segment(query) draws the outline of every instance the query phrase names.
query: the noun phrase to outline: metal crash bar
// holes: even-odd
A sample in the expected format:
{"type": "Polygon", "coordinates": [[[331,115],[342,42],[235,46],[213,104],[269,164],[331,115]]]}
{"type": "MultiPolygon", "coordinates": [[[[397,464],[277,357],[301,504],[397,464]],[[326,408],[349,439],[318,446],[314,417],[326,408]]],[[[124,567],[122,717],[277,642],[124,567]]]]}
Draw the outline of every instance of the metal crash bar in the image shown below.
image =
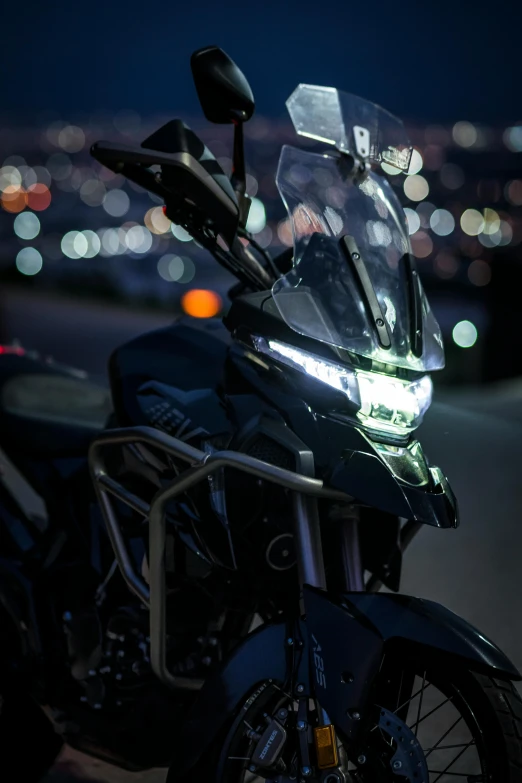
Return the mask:
{"type": "Polygon", "coordinates": [[[325,487],[322,480],[290,471],[236,451],[219,451],[210,455],[156,429],[144,426],[105,431],[92,442],[89,451],[89,466],[118,566],[127,585],[150,611],[150,651],[152,668],[159,679],[171,688],[193,690],[201,686],[201,681],[172,675],[168,670],[166,658],[166,576],[165,557],[166,535],[166,506],[169,501],[185,492],[223,467],[231,467],[284,487],[297,493],[346,503],[352,501],[351,497],[342,492],[325,487]],[[140,443],[159,449],[188,463],[189,467],[155,495],[150,505],[107,475],[104,452],[111,447],[140,443]],[[149,520],[149,586],[138,572],[126,545],[110,496],[116,498],[149,520]]]}

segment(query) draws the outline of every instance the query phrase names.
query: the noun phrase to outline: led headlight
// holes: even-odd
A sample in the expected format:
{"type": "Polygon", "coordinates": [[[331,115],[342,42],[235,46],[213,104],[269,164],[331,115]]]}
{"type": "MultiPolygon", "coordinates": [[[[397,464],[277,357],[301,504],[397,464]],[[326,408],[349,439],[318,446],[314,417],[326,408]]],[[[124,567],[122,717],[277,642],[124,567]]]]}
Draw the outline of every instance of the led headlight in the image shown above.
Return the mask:
{"type": "Polygon", "coordinates": [[[432,382],[428,375],[413,381],[373,372],[369,372],[336,364],[282,342],[260,338],[254,338],[257,350],[346,394],[347,398],[358,406],[357,417],[363,426],[371,430],[396,436],[405,436],[418,427],[431,403],[432,395],[432,382]]]}
{"type": "Polygon", "coordinates": [[[432,385],[431,378],[426,375],[414,381],[410,381],[386,375],[356,370],[356,375],[359,387],[361,407],[357,413],[357,417],[365,427],[396,435],[401,434],[407,434],[419,426],[425,413],[431,404],[432,396],[432,385]]]}

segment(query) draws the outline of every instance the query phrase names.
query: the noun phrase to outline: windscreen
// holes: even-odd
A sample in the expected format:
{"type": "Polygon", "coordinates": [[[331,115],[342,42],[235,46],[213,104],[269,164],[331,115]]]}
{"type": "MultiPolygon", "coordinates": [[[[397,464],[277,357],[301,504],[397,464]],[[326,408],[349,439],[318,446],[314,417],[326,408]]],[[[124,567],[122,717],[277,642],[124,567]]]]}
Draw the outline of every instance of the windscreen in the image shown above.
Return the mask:
{"type": "Polygon", "coordinates": [[[440,330],[430,308],[420,282],[416,276],[418,307],[415,328],[422,333],[422,351],[415,350],[410,292],[411,275],[406,267],[411,251],[405,215],[388,181],[371,170],[361,179],[353,179],[343,154],[323,155],[285,146],[282,151],[276,181],[290,218],[294,242],[294,265],[292,270],[273,285],[274,300],[285,322],[298,333],[383,363],[418,371],[436,370],[444,366],[444,355],[440,330]],[[362,259],[364,276],[352,261],[352,257],[362,259]]]}
{"type": "Polygon", "coordinates": [[[294,91],[286,103],[291,119],[298,134],[334,145],[340,150],[359,156],[375,163],[385,162],[405,171],[409,168],[412,150],[405,128],[400,120],[379,106],[371,102],[333,88],[301,84],[294,91]]]}

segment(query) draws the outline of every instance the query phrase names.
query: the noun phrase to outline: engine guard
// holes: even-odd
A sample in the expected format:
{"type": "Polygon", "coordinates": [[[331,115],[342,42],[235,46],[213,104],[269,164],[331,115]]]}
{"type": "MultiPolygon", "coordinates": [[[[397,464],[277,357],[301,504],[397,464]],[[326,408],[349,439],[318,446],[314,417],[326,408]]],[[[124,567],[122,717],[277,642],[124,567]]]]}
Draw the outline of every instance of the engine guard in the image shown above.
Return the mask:
{"type": "Polygon", "coordinates": [[[221,670],[207,680],[178,737],[173,755],[177,761],[168,774],[167,783],[176,783],[193,767],[227,722],[261,683],[271,680],[282,684],[287,678],[293,659],[296,663],[294,682],[305,685],[304,695],[317,697],[335,725],[348,738],[354,736],[358,725],[357,715],[363,712],[373,681],[379,670],[384,653],[391,642],[400,642],[406,650],[443,653],[467,664],[470,669],[491,674],[500,679],[522,680],[522,676],[500,649],[471,625],[449,610],[434,602],[409,596],[373,593],[350,593],[338,598],[310,586],[304,586],[306,622],[300,622],[301,648],[296,638],[290,645],[287,625],[283,622],[264,626],[247,637],[223,664],[221,670]]]}

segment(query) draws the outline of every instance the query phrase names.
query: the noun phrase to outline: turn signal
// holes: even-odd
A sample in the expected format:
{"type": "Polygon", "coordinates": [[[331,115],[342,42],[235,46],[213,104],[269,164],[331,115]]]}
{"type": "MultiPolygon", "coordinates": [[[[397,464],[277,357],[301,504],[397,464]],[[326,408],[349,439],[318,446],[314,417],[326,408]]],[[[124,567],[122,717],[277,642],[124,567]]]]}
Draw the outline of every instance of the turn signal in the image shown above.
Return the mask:
{"type": "Polygon", "coordinates": [[[323,769],[334,767],[338,765],[338,755],[336,737],[334,726],[330,725],[322,726],[314,728],[314,736],[318,768],[323,769]]]}

